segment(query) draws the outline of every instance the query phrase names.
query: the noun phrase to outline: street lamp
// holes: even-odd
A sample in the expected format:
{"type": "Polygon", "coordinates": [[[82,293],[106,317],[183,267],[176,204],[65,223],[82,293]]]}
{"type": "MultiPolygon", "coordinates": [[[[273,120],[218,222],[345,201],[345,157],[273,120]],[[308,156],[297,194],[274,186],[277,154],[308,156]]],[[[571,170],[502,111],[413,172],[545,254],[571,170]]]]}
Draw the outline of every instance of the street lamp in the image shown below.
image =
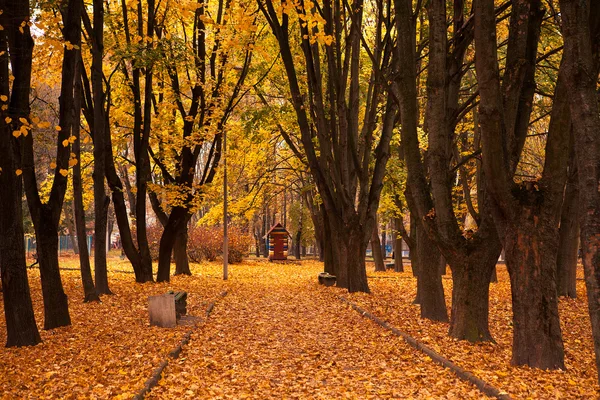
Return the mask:
{"type": "Polygon", "coordinates": [[[227,136],[225,128],[223,131],[223,165],[224,169],[223,188],[224,197],[223,208],[224,215],[223,220],[224,227],[223,246],[223,280],[228,280],[228,235],[227,212],[227,170],[227,136]]]}

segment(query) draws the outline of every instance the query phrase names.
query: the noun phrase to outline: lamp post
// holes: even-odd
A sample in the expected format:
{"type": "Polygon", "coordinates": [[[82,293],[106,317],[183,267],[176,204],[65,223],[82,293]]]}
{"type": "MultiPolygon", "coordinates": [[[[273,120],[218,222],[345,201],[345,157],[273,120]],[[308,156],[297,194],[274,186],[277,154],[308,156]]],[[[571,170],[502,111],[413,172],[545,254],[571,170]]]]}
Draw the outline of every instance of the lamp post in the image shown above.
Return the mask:
{"type": "Polygon", "coordinates": [[[227,183],[227,134],[225,128],[223,131],[223,165],[224,169],[223,182],[223,191],[224,195],[223,210],[224,214],[223,221],[224,226],[223,247],[223,280],[228,280],[228,235],[227,212],[227,196],[228,192],[227,183]]]}

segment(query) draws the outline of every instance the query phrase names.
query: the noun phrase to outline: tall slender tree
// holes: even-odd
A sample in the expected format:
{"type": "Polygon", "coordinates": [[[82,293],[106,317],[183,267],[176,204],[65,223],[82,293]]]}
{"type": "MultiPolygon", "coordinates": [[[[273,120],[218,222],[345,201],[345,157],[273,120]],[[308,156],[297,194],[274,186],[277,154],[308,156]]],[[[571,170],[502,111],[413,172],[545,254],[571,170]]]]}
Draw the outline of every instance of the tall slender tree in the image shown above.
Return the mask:
{"type": "Polygon", "coordinates": [[[22,202],[22,184],[18,159],[19,145],[12,132],[18,129],[19,119],[28,117],[30,111],[29,104],[33,41],[30,35],[19,32],[20,24],[29,22],[30,12],[28,0],[18,0],[12,1],[0,0],[0,25],[4,26],[0,34],[0,109],[0,236],[0,274],[7,333],[6,347],[33,345],[41,342],[33,311],[26,269],[24,242],[22,202]],[[10,71],[14,77],[14,81],[10,84],[10,71]]]}

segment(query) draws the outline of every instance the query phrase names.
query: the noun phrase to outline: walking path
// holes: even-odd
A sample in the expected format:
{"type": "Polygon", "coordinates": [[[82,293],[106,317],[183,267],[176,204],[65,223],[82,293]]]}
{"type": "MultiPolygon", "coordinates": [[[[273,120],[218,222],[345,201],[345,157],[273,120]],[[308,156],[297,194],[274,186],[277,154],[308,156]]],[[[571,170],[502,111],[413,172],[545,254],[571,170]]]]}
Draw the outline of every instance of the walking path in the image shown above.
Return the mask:
{"type": "Polygon", "coordinates": [[[178,359],[170,362],[157,386],[149,393],[148,398],[258,398],[328,398],[400,398],[404,399],[443,398],[486,398],[483,394],[472,386],[460,380],[451,372],[432,362],[430,358],[408,346],[404,341],[387,330],[362,317],[338,299],[338,290],[317,285],[315,277],[302,271],[301,266],[274,266],[270,272],[259,277],[255,275],[258,271],[246,265],[238,270],[233,269],[228,286],[228,295],[217,303],[209,320],[195,331],[178,359]]]}

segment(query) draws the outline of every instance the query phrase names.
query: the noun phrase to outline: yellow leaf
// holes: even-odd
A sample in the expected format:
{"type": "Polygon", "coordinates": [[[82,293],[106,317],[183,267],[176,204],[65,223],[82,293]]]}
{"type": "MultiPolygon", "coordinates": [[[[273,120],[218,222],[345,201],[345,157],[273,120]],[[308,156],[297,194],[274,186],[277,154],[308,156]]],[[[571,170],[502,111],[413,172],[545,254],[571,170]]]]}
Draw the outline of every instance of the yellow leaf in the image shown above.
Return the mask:
{"type": "Polygon", "coordinates": [[[69,140],[66,139],[62,141],[62,145],[65,147],[69,146],[69,140]]]}
{"type": "Polygon", "coordinates": [[[59,173],[63,176],[67,176],[68,172],[68,170],[64,169],[60,169],[59,173]]]}
{"type": "Polygon", "coordinates": [[[6,102],[8,99],[9,98],[5,95],[0,95],[0,100],[4,102],[6,102]]]}
{"type": "Polygon", "coordinates": [[[17,138],[21,135],[21,131],[20,131],[16,130],[18,131],[13,131],[12,134],[15,138],[17,138]]]}
{"type": "Polygon", "coordinates": [[[6,117],[5,120],[5,121],[8,125],[11,121],[12,123],[12,118],[8,117],[6,117]]]}
{"type": "Polygon", "coordinates": [[[22,174],[22,170],[21,169],[17,169],[15,172],[16,175],[19,176],[22,174]]]}
{"type": "Polygon", "coordinates": [[[55,126],[55,130],[57,131],[61,131],[63,129],[59,126],[55,126]]]}
{"type": "Polygon", "coordinates": [[[77,159],[73,158],[71,160],[70,158],[68,165],[69,163],[70,168],[71,167],[75,166],[78,162],[77,159]]]}
{"type": "Polygon", "coordinates": [[[55,169],[57,165],[53,160],[50,164],[50,168],[55,169]]]}

